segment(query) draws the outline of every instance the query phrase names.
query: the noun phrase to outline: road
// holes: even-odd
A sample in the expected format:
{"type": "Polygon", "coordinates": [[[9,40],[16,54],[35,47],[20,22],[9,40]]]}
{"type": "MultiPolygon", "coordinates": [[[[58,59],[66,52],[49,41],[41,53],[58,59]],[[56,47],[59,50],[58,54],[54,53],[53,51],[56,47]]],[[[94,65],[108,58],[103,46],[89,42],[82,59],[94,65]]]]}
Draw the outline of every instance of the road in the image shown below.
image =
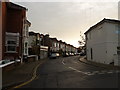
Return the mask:
{"type": "Polygon", "coordinates": [[[51,59],[46,61],[48,62],[45,63],[37,69],[37,76],[33,81],[28,84],[21,87],[22,88],[118,88],[119,82],[118,82],[120,79],[118,78],[120,75],[118,70],[108,70],[104,68],[92,66],[93,65],[86,64],[79,61],[79,56],[71,56],[69,57],[61,57],[57,59],[51,59]]]}

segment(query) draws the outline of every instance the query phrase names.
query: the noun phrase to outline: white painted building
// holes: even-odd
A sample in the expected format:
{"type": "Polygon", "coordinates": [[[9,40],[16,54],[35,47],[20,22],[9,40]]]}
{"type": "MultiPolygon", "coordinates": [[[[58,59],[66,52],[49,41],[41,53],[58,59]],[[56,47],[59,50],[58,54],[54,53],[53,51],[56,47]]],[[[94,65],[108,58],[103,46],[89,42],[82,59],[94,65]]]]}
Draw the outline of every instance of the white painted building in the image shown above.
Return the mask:
{"type": "Polygon", "coordinates": [[[28,44],[29,32],[29,28],[31,24],[28,20],[25,19],[24,22],[23,37],[23,55],[28,55],[28,44]]]}
{"type": "Polygon", "coordinates": [[[120,55],[120,36],[119,38],[120,32],[120,28],[119,30],[120,25],[120,21],[116,20],[108,19],[104,19],[95,25],[91,27],[90,28],[89,30],[85,32],[86,38],[86,46],[87,60],[90,60],[95,62],[109,64],[114,62],[114,65],[120,66],[120,58],[118,58],[120,55]]]}

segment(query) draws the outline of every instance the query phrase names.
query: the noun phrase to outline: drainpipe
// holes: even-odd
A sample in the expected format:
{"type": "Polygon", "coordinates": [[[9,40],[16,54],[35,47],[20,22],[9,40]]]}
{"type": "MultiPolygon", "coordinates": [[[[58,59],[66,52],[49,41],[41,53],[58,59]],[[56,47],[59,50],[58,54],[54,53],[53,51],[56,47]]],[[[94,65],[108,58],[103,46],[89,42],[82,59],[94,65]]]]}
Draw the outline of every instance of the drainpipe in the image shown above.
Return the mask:
{"type": "Polygon", "coordinates": [[[21,38],[22,40],[21,44],[22,42],[21,51],[21,63],[23,63],[23,59],[24,51],[24,34],[23,36],[24,29],[24,25],[25,23],[24,22],[26,18],[23,18],[23,24],[22,22],[23,25],[21,38]]]}

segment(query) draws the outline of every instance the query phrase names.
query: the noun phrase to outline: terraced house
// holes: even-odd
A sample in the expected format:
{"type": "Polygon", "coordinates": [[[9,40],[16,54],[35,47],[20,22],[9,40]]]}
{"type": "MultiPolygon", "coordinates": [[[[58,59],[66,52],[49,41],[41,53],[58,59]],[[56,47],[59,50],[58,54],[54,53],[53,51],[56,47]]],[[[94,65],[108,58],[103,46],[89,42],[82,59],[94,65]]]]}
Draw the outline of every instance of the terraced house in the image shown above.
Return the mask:
{"type": "Polygon", "coordinates": [[[65,47],[66,43],[61,40],[59,42],[59,51],[60,55],[64,55],[66,51],[65,47]]]}
{"type": "Polygon", "coordinates": [[[54,52],[59,52],[59,43],[57,39],[55,38],[50,38],[50,39],[52,43],[51,51],[54,52]]]}

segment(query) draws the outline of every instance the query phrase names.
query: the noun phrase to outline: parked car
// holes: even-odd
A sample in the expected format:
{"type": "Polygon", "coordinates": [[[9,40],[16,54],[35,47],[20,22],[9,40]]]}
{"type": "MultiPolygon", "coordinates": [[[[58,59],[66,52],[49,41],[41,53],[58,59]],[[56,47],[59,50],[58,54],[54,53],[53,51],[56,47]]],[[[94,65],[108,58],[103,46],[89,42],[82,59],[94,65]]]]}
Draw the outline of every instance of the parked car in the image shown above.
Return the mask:
{"type": "Polygon", "coordinates": [[[53,58],[58,58],[60,56],[59,53],[51,53],[50,57],[48,57],[52,59],[53,58]]]}
{"type": "Polygon", "coordinates": [[[64,57],[66,57],[70,55],[68,53],[64,53],[63,56],[64,57]]]}
{"type": "Polygon", "coordinates": [[[81,51],[80,56],[85,56],[86,54],[82,52],[81,51]]]}
{"type": "Polygon", "coordinates": [[[70,54],[73,56],[76,54],[72,53],[70,54]]]}
{"type": "Polygon", "coordinates": [[[72,53],[69,53],[69,56],[72,56],[72,53]]]}

